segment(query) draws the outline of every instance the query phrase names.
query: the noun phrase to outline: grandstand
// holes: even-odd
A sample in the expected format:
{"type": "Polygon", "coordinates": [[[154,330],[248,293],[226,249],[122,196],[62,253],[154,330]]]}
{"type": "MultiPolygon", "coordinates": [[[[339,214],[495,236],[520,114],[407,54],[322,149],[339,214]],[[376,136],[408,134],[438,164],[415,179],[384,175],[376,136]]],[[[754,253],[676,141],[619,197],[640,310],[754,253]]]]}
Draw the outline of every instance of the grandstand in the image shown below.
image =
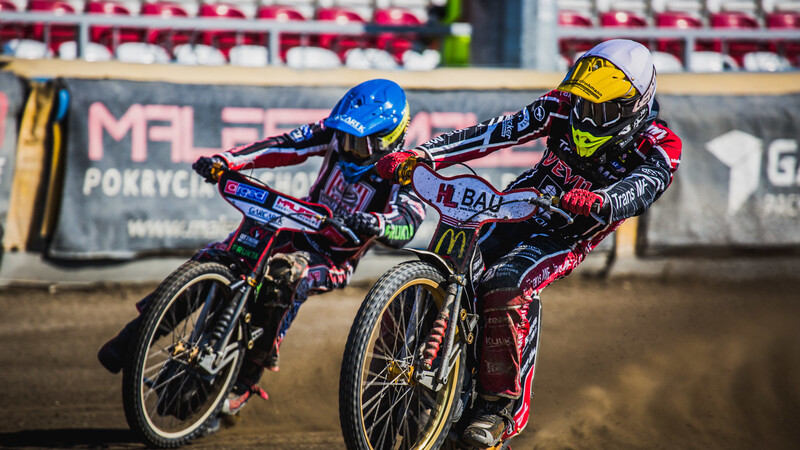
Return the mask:
{"type": "MultiPolygon", "coordinates": [[[[125,62],[215,65],[226,64],[256,67],[277,64],[308,68],[351,67],[355,68],[428,70],[443,65],[462,65],[467,62],[470,28],[470,0],[228,0],[221,2],[199,0],[0,0],[0,43],[5,54],[19,58],[80,58],[90,61],[120,60],[125,62]]],[[[565,69],[584,51],[607,37],[631,37],[649,46],[654,53],[659,71],[797,70],[800,66],[800,0],[537,0],[552,3],[557,10],[557,35],[558,69],[565,69]]]]}

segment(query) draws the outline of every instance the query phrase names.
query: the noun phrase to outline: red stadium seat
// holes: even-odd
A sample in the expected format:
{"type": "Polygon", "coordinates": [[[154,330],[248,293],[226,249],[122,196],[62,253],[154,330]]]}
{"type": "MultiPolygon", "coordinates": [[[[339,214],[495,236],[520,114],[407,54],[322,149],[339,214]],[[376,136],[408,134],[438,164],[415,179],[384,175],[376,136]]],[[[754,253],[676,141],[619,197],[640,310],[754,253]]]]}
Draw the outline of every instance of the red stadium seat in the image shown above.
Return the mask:
{"type": "MultiPolygon", "coordinates": [[[[413,33],[380,33],[376,39],[376,46],[380,49],[388,51],[396,60],[398,64],[402,64],[402,55],[407,51],[413,49],[415,41],[419,39],[418,35],[413,33]]],[[[379,9],[375,11],[373,20],[376,24],[383,25],[408,26],[421,26],[422,22],[415,14],[408,10],[401,8],[389,8],[385,9],[379,9]]]]}
{"type": "MultiPolygon", "coordinates": [[[[249,33],[230,31],[209,31],[201,34],[201,42],[220,49],[227,58],[230,48],[236,45],[253,45],[263,43],[264,36],[257,33],[249,33]]],[[[223,3],[205,3],[200,5],[198,16],[207,19],[247,19],[246,14],[234,6],[223,3]]]]}
{"type": "MultiPolygon", "coordinates": [[[[766,28],[773,30],[796,30],[800,29],[800,12],[775,12],[765,16],[766,28]]],[[[796,67],[800,67],[800,41],[794,40],[795,41],[777,40],[770,43],[769,47],[771,51],[783,55],[796,67]]]]}
{"type": "MultiPolygon", "coordinates": [[[[25,36],[25,27],[20,23],[9,22],[0,20],[0,43],[15,39],[23,39],[25,36]]],[[[16,4],[8,0],[0,0],[0,13],[5,12],[15,12],[18,10],[16,4]]]]}
{"type": "MultiPolygon", "coordinates": [[[[144,37],[144,30],[133,28],[119,28],[107,26],[94,26],[90,28],[90,41],[102,44],[113,50],[119,44],[125,42],[141,42],[144,37]]],[[[124,5],[107,0],[91,0],[85,4],[85,12],[89,14],[130,16],[130,12],[124,5]]]]}
{"type": "MultiPolygon", "coordinates": [[[[364,47],[368,45],[368,40],[366,36],[362,35],[322,34],[318,36],[319,42],[319,46],[334,51],[344,60],[344,55],[351,49],[364,47]]],[[[339,24],[358,23],[364,23],[365,21],[359,14],[354,11],[343,8],[319,8],[317,11],[317,19],[321,21],[331,21],[339,24]]]]}
{"type": "MultiPolygon", "coordinates": [[[[597,41],[585,39],[567,38],[561,38],[558,43],[560,55],[563,55],[570,61],[574,60],[575,54],[587,51],[597,44],[597,41]]],[[[558,23],[560,27],[592,28],[593,24],[591,18],[586,14],[580,12],[567,10],[560,10],[558,17],[558,23]]]]}
{"type": "MultiPolygon", "coordinates": [[[[145,42],[165,47],[170,53],[177,46],[191,42],[193,33],[191,30],[161,29],[154,28],[147,31],[145,42]]],[[[159,16],[163,18],[180,17],[189,17],[188,12],[179,4],[167,2],[142,3],[140,14],[143,16],[159,16]]]]}
{"type": "MultiPolygon", "coordinates": [[[[600,26],[606,28],[645,28],[649,27],[647,20],[643,17],[636,14],[636,13],[624,11],[608,11],[599,14],[599,18],[600,26]]],[[[646,46],[650,46],[647,40],[633,39],[646,46]]]]}
{"type": "MultiPolygon", "coordinates": [[[[280,22],[297,21],[306,21],[305,16],[299,11],[289,6],[279,5],[264,5],[259,8],[256,14],[258,19],[275,20],[280,22]]],[[[279,38],[280,46],[280,57],[284,62],[286,59],[286,54],[290,48],[296,47],[305,45],[304,44],[302,35],[295,33],[282,33],[279,38]]]]}
{"type": "MultiPolygon", "coordinates": [[[[758,19],[744,12],[732,11],[714,13],[710,14],[709,21],[712,28],[723,29],[759,29],[758,19]]],[[[712,50],[728,54],[734,58],[740,66],[743,64],[743,58],[746,53],[761,50],[758,41],[742,39],[720,40],[716,39],[712,41],[712,50]]]]}
{"type": "MultiPolygon", "coordinates": [[[[47,42],[50,49],[55,53],[62,42],[77,40],[77,25],[49,25],[42,23],[40,24],[33,24],[30,28],[30,37],[38,41],[47,42]]],[[[30,0],[27,9],[32,12],[48,13],[62,15],[71,14],[75,14],[75,9],[69,3],[56,0],[30,0]]]]}
{"type": "MultiPolygon", "coordinates": [[[[656,27],[660,28],[677,29],[693,29],[702,28],[703,24],[700,18],[693,14],[687,12],[677,11],[668,11],[655,14],[654,18],[656,27]]],[[[685,41],[681,39],[658,39],[656,43],[656,47],[658,51],[666,52],[675,56],[684,62],[684,51],[685,41]]],[[[709,50],[709,42],[696,42],[694,50],[700,51],[709,50]]]]}

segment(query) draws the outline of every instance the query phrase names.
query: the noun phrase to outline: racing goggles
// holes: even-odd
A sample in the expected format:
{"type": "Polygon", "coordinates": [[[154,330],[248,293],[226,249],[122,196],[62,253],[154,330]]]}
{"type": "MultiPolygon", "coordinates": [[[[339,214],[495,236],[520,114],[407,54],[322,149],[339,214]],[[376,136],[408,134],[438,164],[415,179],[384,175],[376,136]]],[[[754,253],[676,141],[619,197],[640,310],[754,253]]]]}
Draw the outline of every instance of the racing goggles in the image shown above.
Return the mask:
{"type": "Polygon", "coordinates": [[[594,103],[581,97],[576,97],[572,112],[574,117],[581,123],[588,121],[594,126],[598,128],[606,128],[614,125],[623,119],[631,117],[635,114],[635,99],[605,101],[601,103],[594,103]]]}
{"type": "Polygon", "coordinates": [[[370,136],[358,137],[342,131],[337,130],[336,134],[338,142],[340,143],[340,148],[346,155],[360,159],[366,159],[379,151],[379,145],[376,141],[376,139],[370,136]]]}

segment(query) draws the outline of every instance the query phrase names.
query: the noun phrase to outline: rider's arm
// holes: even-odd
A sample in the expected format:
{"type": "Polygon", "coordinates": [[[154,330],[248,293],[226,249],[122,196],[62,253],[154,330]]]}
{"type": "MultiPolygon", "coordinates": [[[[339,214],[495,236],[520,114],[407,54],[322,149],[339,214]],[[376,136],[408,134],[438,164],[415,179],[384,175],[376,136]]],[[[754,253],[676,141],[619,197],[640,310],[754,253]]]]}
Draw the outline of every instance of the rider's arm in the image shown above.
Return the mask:
{"type": "Polygon", "coordinates": [[[680,139],[665,126],[658,124],[654,124],[646,131],[643,146],[649,147],[643,164],[631,171],[629,175],[608,187],[596,192],[604,197],[604,205],[610,206],[610,217],[611,221],[621,220],[642,214],[658,199],[672,182],[673,174],[679,167],[682,144],[680,139]]]}
{"type": "Polygon", "coordinates": [[[230,169],[237,170],[248,168],[269,168],[292,165],[301,163],[311,156],[322,156],[329,148],[333,134],[333,130],[323,126],[321,122],[302,126],[288,133],[272,137],[246,145],[240,146],[217,155],[224,159],[230,169]]]}
{"type": "Polygon", "coordinates": [[[502,148],[521,144],[548,135],[552,117],[563,117],[569,114],[569,95],[554,89],[513,115],[503,115],[463,129],[449,132],[434,138],[416,148],[425,152],[433,159],[436,169],[481,157],[502,148]]]}
{"type": "Polygon", "coordinates": [[[374,213],[379,219],[382,235],[377,241],[394,248],[399,248],[411,241],[426,215],[425,206],[409,186],[395,186],[396,192],[389,204],[387,212],[374,213]]]}

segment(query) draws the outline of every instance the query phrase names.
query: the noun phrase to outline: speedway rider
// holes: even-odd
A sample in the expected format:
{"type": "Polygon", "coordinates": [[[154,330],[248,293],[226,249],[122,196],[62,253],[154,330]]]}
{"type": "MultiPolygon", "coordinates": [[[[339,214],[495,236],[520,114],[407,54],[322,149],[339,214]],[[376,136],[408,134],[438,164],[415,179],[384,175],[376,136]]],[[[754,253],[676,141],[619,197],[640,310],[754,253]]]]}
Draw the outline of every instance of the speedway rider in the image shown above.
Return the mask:
{"type": "MultiPolygon", "coordinates": [[[[265,368],[277,372],[279,346],[298,309],[308,296],[347,286],[360,258],[371,245],[373,237],[386,246],[399,248],[411,240],[425,216],[424,205],[410,187],[400,187],[376,175],[372,169],[380,157],[402,148],[411,115],[404,90],[391,80],[377,79],[359,84],[348,91],[324,120],[299,127],[291,132],[239,147],[212,157],[200,157],[192,167],[209,181],[213,163],[220,163],[232,170],[281,167],[302,163],[312,156],[324,157],[319,175],[305,200],[325,205],[363,240],[358,246],[350,241],[335,244],[326,237],[284,231],[277,238],[275,252],[270,260],[265,278],[275,282],[258,293],[260,301],[253,312],[253,324],[265,327],[265,333],[246,354],[236,385],[223,406],[222,413],[236,414],[254,393],[266,398],[266,394],[257,384],[265,368]]],[[[115,374],[121,369],[127,345],[144,315],[140,315],[100,349],[98,359],[110,371],[115,374]]],[[[141,313],[147,306],[146,298],[137,305],[141,313]]],[[[228,241],[211,245],[226,249],[228,241]]]]}
{"type": "Polygon", "coordinates": [[[600,241],[620,225],[624,219],[642,214],[668,187],[679,164],[682,144],[679,138],[658,117],[658,107],[655,101],[656,75],[650,52],[640,43],[616,38],[599,44],[578,59],[556,90],[550,91],[514,115],[500,116],[476,125],[439,136],[411,151],[391,153],[377,163],[378,174],[396,181],[399,173],[409,168],[411,154],[426,161],[437,169],[480,157],[499,149],[546,137],[546,149],[539,164],[519,176],[507,189],[533,187],[541,192],[561,197],[561,207],[574,216],[572,225],[559,215],[517,223],[495,224],[481,236],[480,247],[485,268],[477,287],[478,303],[484,326],[478,379],[479,403],[475,416],[463,432],[462,441],[479,448],[494,447],[507,427],[513,426],[512,405],[522,394],[522,382],[529,374],[520,374],[520,354],[529,331],[528,309],[533,295],[552,282],[570,273],[600,241]],[[605,225],[589,214],[594,206],[605,225]]]}

